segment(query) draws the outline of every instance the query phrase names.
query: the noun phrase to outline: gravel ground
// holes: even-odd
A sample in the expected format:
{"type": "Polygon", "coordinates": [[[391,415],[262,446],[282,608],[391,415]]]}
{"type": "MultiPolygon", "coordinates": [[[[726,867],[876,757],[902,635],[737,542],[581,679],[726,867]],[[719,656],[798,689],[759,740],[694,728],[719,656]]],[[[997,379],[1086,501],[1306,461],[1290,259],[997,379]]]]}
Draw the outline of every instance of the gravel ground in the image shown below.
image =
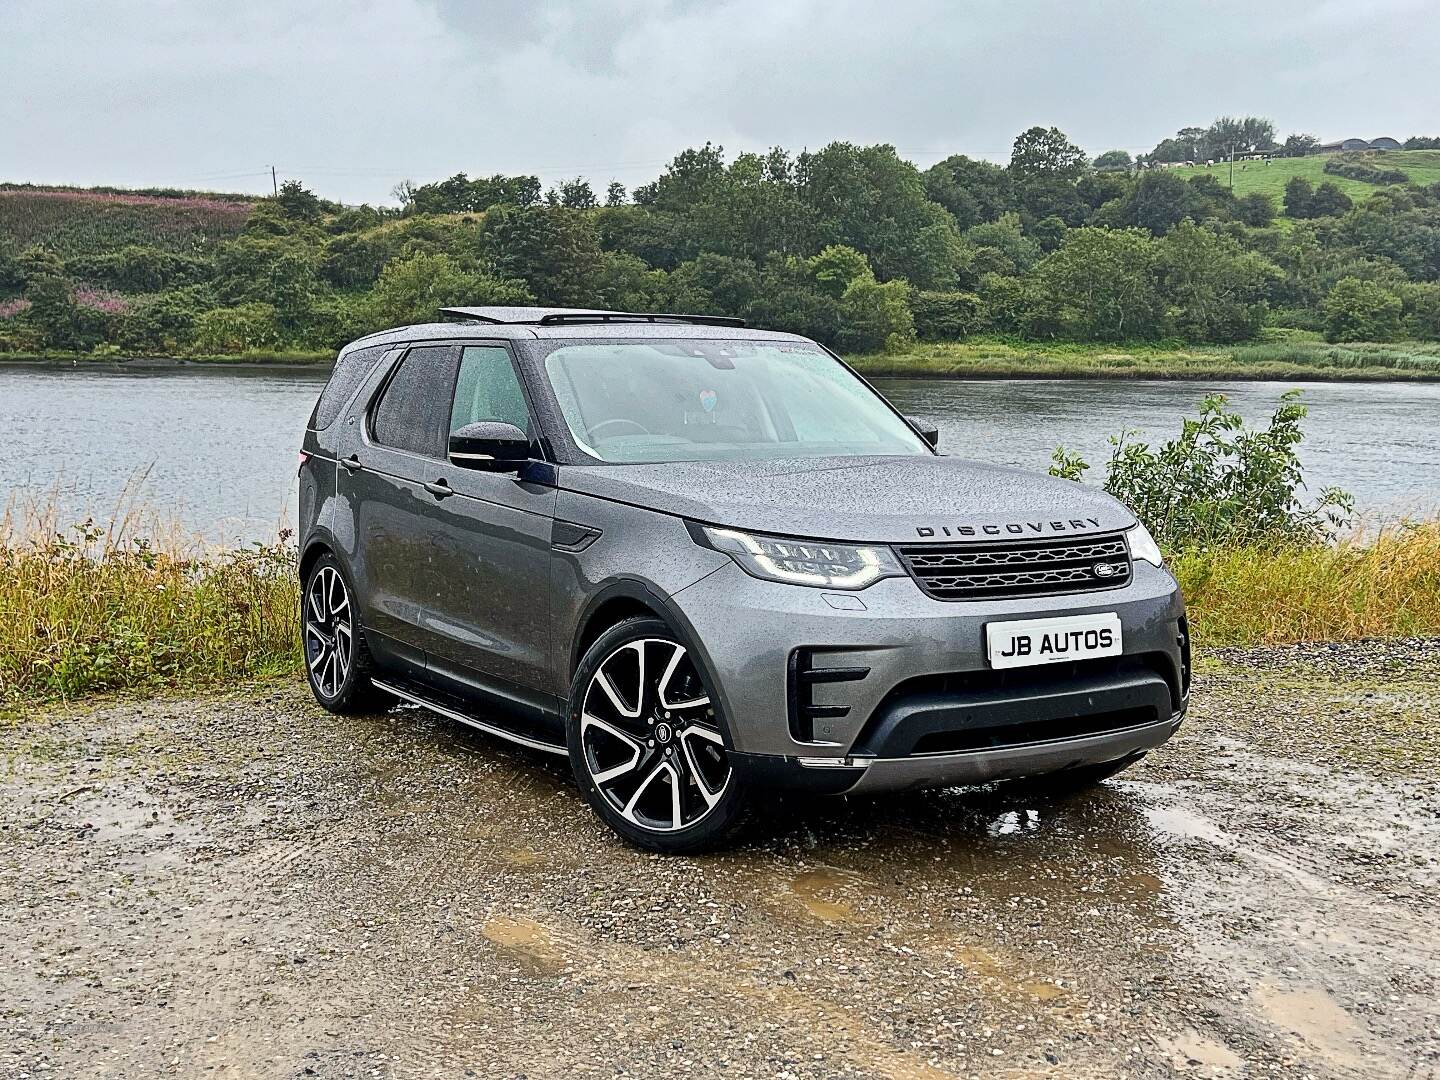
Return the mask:
{"type": "Polygon", "coordinates": [[[408,708],[365,719],[330,717],[292,685],[247,686],[227,695],[117,703],[24,715],[7,723],[0,808],[0,1076],[531,1077],[627,1076],[844,1077],[1440,1077],[1440,915],[1433,900],[1440,875],[1440,642],[1413,641],[1295,649],[1214,652],[1202,658],[1191,720],[1168,747],[1096,791],[1059,803],[1013,792],[954,790],[790,807],[769,838],[718,857],[660,859],[625,848],[588,814],[560,764],[408,708]]]}

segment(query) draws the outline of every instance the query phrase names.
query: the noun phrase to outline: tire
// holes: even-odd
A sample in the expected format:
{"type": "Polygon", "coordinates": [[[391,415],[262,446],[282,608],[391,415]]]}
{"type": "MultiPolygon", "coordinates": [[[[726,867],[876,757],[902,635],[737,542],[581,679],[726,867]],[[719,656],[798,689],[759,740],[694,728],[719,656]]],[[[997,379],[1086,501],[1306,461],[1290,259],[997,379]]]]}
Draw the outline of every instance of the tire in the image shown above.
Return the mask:
{"type": "Polygon", "coordinates": [[[1066,798],[1090,790],[1138,762],[1145,754],[1139,753],[1111,761],[1079,766],[1050,773],[1021,778],[1007,782],[1004,786],[1005,791],[1047,798],[1066,798]]]}
{"type": "Polygon", "coordinates": [[[729,846],[752,821],[758,798],[728,763],[726,727],[712,690],[684,644],[665,622],[651,616],[624,620],[601,635],[583,656],[572,682],[566,725],[568,752],[578,786],[593,809],[621,837],[641,849],[670,854],[689,853],[729,846]]]}
{"type": "Polygon", "coordinates": [[[370,679],[377,669],[365,641],[354,590],[343,568],[331,554],[325,552],[310,568],[303,583],[301,598],[302,649],[309,686],[317,702],[330,712],[340,714],[361,714],[382,712],[394,704],[393,698],[375,687],[370,679]]]}

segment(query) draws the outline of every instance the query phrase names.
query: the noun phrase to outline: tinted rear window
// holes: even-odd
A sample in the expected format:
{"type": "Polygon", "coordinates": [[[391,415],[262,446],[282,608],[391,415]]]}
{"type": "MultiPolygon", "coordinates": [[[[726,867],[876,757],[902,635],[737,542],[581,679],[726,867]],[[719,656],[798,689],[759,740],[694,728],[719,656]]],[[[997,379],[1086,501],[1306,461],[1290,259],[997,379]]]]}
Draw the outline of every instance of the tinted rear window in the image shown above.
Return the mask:
{"type": "Polygon", "coordinates": [[[334,421],[343,406],[391,346],[375,346],[369,348],[354,350],[341,356],[337,361],[331,376],[320,396],[312,416],[310,426],[317,430],[326,428],[334,421]]]}
{"type": "Polygon", "coordinates": [[[373,419],[373,438],[380,444],[435,458],[445,458],[459,350],[456,346],[413,347],[404,357],[399,368],[391,378],[375,408],[373,419]]]}

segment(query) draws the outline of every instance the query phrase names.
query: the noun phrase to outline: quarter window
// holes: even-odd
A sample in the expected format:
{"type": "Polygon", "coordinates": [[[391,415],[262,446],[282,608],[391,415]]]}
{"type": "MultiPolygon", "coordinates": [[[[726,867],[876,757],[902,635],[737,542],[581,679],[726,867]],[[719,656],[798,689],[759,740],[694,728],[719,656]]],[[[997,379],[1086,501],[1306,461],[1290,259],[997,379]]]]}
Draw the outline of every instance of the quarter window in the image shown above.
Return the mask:
{"type": "Polygon", "coordinates": [[[455,381],[459,350],[453,346],[428,346],[411,349],[403,359],[397,372],[391,377],[373,413],[372,434],[375,441],[386,446],[434,458],[444,458],[446,454],[447,424],[451,391],[455,381]]]}

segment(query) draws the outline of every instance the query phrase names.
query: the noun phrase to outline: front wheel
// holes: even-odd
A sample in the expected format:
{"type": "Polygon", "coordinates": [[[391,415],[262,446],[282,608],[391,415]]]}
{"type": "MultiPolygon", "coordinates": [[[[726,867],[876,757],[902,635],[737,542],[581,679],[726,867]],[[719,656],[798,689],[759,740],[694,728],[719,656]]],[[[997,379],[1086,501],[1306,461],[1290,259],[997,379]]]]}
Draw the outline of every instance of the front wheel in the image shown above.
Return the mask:
{"type": "Polygon", "coordinates": [[[573,679],[566,726],[569,756],[579,786],[593,809],[622,837],[641,848],[667,853],[682,853],[723,846],[741,831],[754,809],[754,795],[732,769],[718,703],[687,646],[660,619],[645,617],[626,620],[605,632],[586,652],[573,679]]]}

